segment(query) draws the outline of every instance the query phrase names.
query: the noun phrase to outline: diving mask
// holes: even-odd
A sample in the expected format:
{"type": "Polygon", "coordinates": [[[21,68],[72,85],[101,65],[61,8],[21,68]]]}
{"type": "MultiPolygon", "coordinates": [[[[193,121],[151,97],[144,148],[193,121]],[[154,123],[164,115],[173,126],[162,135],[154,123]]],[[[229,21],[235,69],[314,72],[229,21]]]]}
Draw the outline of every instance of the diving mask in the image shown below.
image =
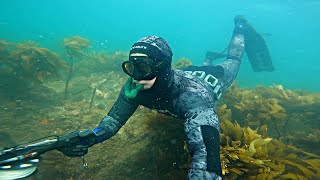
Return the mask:
{"type": "Polygon", "coordinates": [[[136,80],[150,80],[154,78],[158,75],[158,71],[162,68],[163,64],[164,64],[163,61],[158,61],[154,59],[147,57],[130,57],[129,60],[122,63],[122,67],[124,72],[131,77],[136,80]]]}

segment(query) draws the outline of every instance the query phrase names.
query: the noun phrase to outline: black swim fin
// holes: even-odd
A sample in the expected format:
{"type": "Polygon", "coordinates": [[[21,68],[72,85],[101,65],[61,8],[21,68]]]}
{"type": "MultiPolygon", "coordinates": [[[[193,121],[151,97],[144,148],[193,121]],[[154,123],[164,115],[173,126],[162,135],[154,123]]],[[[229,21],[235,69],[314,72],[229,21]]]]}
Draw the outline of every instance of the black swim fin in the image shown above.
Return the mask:
{"type": "Polygon", "coordinates": [[[235,22],[236,26],[240,24],[241,27],[244,34],[245,44],[245,51],[250,62],[252,67],[253,71],[257,72],[264,71],[272,72],[274,69],[269,51],[265,41],[261,35],[249,24],[243,16],[236,16],[235,18],[235,22]]]}

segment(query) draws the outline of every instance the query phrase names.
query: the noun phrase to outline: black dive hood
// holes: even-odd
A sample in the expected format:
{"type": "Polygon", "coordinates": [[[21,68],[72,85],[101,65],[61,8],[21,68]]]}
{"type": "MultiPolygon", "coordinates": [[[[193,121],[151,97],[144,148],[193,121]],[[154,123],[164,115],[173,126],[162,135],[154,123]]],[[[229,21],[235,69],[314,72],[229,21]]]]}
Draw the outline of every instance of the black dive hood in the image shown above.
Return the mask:
{"type": "MultiPolygon", "coordinates": [[[[158,97],[162,96],[170,90],[173,80],[173,72],[171,68],[172,58],[172,52],[170,47],[167,41],[160,37],[156,36],[148,36],[143,38],[138,41],[132,46],[130,52],[129,59],[130,61],[130,57],[139,57],[139,55],[148,57],[148,58],[152,59],[152,63],[148,63],[153,71],[152,77],[153,76],[157,78],[153,86],[149,89],[140,91],[139,93],[151,93],[158,97]]],[[[127,88],[130,91],[134,90],[131,83],[131,89],[127,88]]],[[[140,78],[136,80],[141,80],[140,78]]]]}

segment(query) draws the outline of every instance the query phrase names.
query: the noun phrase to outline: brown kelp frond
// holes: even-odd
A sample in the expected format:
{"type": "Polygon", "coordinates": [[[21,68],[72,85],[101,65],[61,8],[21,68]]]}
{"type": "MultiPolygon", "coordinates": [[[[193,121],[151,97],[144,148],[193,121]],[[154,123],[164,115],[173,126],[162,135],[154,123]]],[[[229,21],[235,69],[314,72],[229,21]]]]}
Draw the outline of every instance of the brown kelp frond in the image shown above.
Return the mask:
{"type": "Polygon", "coordinates": [[[291,145],[286,145],[281,142],[282,141],[277,140],[273,140],[268,146],[269,150],[269,157],[277,162],[284,164],[286,167],[286,172],[282,175],[287,176],[287,174],[294,174],[297,176],[299,175],[304,178],[308,178],[313,179],[317,177],[319,177],[320,169],[318,164],[317,166],[317,162],[319,162],[320,156],[310,153],[291,145]]]}
{"type": "Polygon", "coordinates": [[[83,70],[86,70],[88,72],[97,72],[116,71],[122,71],[122,70],[121,66],[124,61],[128,60],[128,53],[126,52],[117,51],[113,53],[102,52],[98,52],[95,51],[88,53],[89,57],[88,59],[91,61],[84,61],[80,62],[82,67],[86,67],[87,68],[83,70]]]}
{"type": "Polygon", "coordinates": [[[0,40],[0,53],[2,53],[7,50],[5,49],[10,46],[10,43],[7,42],[3,40],[0,40]]]}
{"type": "Polygon", "coordinates": [[[315,94],[309,94],[299,91],[286,90],[280,85],[275,85],[271,87],[265,87],[259,86],[252,90],[246,89],[240,89],[234,84],[225,95],[221,103],[227,104],[232,113],[233,118],[228,118],[233,120],[235,116],[239,125],[248,125],[251,127],[256,128],[266,123],[270,128],[269,133],[273,135],[276,138],[288,138],[289,135],[296,132],[300,129],[312,129],[312,127],[320,127],[320,122],[317,113],[320,106],[320,98],[315,94]]]}
{"type": "Polygon", "coordinates": [[[192,63],[190,59],[184,58],[182,58],[177,61],[173,63],[172,67],[175,69],[183,69],[187,67],[192,65],[192,63]]]}
{"type": "Polygon", "coordinates": [[[64,39],[64,44],[66,47],[73,48],[88,48],[90,44],[90,41],[87,39],[83,37],[79,36],[74,36],[70,37],[64,39]]]}
{"type": "Polygon", "coordinates": [[[266,127],[262,125],[259,129],[253,130],[249,127],[241,128],[238,123],[232,123],[229,121],[223,121],[221,124],[222,133],[220,137],[221,141],[221,156],[223,172],[226,179],[231,179],[243,177],[249,177],[255,179],[273,179],[275,178],[301,176],[299,178],[318,177],[320,172],[319,156],[309,153],[290,145],[286,145],[278,140],[267,137],[263,138],[258,132],[265,132],[266,127]]]}
{"type": "Polygon", "coordinates": [[[11,43],[9,43],[4,40],[1,40],[0,38],[0,47],[7,46],[11,45],[9,44],[11,43]]]}
{"type": "MultiPolygon", "coordinates": [[[[86,61],[83,61],[77,62],[77,72],[79,72],[82,74],[89,74],[101,72],[101,73],[112,72],[123,72],[121,67],[122,63],[128,59],[128,53],[119,51],[113,53],[90,51],[89,53],[88,51],[88,56],[86,61]]],[[[125,75],[124,72],[123,75],[125,75]]]]}
{"type": "MultiPolygon", "coordinates": [[[[226,120],[221,123],[221,128],[224,135],[230,138],[231,141],[241,141],[243,137],[244,131],[240,126],[238,123],[236,123],[234,124],[227,120],[226,120]]],[[[228,143],[225,144],[228,145],[228,143]]]]}
{"type": "Polygon", "coordinates": [[[14,99],[18,97],[23,97],[28,98],[30,94],[36,94],[38,93],[40,97],[47,92],[52,92],[42,85],[45,79],[56,79],[61,77],[62,73],[66,68],[66,63],[55,53],[46,48],[40,47],[38,43],[31,41],[26,41],[21,43],[0,43],[5,45],[5,49],[0,50],[0,77],[1,85],[0,89],[3,96],[8,97],[11,99],[14,99]],[[39,93],[39,91],[43,91],[44,93],[39,93]]]}
{"type": "Polygon", "coordinates": [[[90,47],[91,42],[87,39],[83,37],[79,36],[73,36],[64,39],[64,46],[70,51],[71,55],[78,58],[87,57],[88,57],[88,55],[84,50],[90,47]]]}
{"type": "MultiPolygon", "coordinates": [[[[22,71],[17,74],[21,74],[21,76],[26,76],[28,75],[34,77],[35,79],[42,80],[47,77],[52,76],[58,76],[60,70],[66,70],[66,63],[60,59],[58,55],[54,52],[50,51],[49,49],[40,47],[37,43],[30,41],[25,42],[16,44],[16,47],[10,52],[9,59],[12,59],[13,64],[10,65],[17,70],[15,71],[22,71]]],[[[19,77],[22,78],[24,77],[19,77]]]]}
{"type": "Polygon", "coordinates": [[[8,47],[6,52],[1,52],[1,57],[2,57],[0,62],[5,69],[6,67],[7,77],[14,76],[15,79],[27,79],[42,80],[48,77],[58,76],[60,70],[64,70],[66,68],[66,64],[59,57],[55,52],[53,52],[46,48],[39,47],[38,43],[31,41],[25,41],[21,43],[1,43],[8,47]]]}
{"type": "Polygon", "coordinates": [[[273,138],[262,138],[260,134],[256,133],[260,130],[253,130],[249,127],[245,128],[240,127],[239,123],[234,123],[234,124],[227,120],[226,120],[221,123],[221,127],[222,133],[220,137],[221,141],[221,157],[222,163],[223,173],[227,179],[231,179],[236,178],[242,176],[246,176],[246,177],[254,175],[258,176],[262,173],[269,173],[269,177],[277,177],[276,173],[271,173],[271,167],[280,169],[284,168],[271,162],[271,161],[268,157],[268,152],[267,145],[273,138]]]}
{"type": "Polygon", "coordinates": [[[301,148],[302,148],[310,152],[317,153],[319,153],[320,143],[320,133],[319,129],[313,129],[309,132],[301,131],[297,131],[291,134],[287,137],[291,144],[294,144],[301,148]]]}
{"type": "Polygon", "coordinates": [[[16,47],[20,49],[25,49],[23,48],[28,49],[30,48],[28,47],[39,47],[39,43],[35,42],[36,41],[27,40],[16,44],[16,47]]]}

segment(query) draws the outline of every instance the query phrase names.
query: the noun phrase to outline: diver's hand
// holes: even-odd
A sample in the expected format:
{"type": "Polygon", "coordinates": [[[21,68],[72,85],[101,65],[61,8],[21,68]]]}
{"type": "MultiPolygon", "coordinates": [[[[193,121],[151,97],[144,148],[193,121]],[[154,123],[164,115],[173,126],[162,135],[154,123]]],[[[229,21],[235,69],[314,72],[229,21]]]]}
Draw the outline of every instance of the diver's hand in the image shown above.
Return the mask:
{"type": "Polygon", "coordinates": [[[69,141],[70,141],[70,144],[67,145],[59,148],[58,150],[62,152],[65,155],[69,157],[77,157],[82,156],[88,153],[88,148],[94,145],[95,143],[95,137],[96,137],[95,133],[91,130],[87,129],[78,133],[76,136],[73,136],[74,132],[64,135],[64,137],[72,136],[69,141]]]}
{"type": "Polygon", "coordinates": [[[70,146],[59,149],[59,151],[60,151],[65,155],[69,157],[78,157],[86,155],[88,152],[88,147],[80,144],[72,146],[70,146]]]}

